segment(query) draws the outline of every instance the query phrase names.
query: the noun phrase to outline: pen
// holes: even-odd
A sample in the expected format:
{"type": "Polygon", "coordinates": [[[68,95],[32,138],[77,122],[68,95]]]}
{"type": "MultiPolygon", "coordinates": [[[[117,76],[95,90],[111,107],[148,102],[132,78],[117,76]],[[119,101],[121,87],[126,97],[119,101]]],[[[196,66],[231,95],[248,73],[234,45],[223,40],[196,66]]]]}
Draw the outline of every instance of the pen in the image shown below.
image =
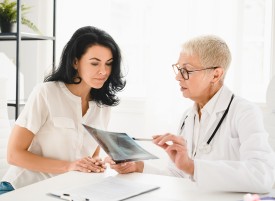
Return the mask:
{"type": "MultiPolygon", "coordinates": [[[[59,197],[64,200],[73,201],[73,199],[71,195],[66,193],[65,193],[59,197]]],[[[88,198],[83,199],[86,201],[87,201],[91,200],[88,198]]]]}
{"type": "Polygon", "coordinates": [[[73,200],[70,195],[71,194],[64,194],[59,197],[64,200],[73,201],[73,200]]]}
{"type": "Polygon", "coordinates": [[[132,137],[133,140],[140,141],[152,141],[154,139],[146,138],[138,138],[132,137]]]}

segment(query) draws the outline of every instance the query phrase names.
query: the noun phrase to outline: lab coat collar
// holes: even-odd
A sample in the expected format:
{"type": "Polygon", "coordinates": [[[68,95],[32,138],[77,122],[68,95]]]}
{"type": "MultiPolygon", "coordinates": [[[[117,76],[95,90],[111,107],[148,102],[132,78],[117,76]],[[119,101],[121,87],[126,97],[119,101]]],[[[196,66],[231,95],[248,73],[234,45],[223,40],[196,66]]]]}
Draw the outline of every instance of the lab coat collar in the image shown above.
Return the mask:
{"type": "MultiPolygon", "coordinates": [[[[217,120],[217,118],[221,119],[219,118],[223,115],[219,113],[223,113],[226,109],[231,98],[232,94],[232,93],[226,86],[222,86],[218,92],[212,97],[204,107],[203,109],[210,115],[210,119],[204,136],[201,136],[201,138],[200,142],[204,142],[206,140],[211,136],[212,132],[210,132],[210,130],[213,126],[213,125],[217,120]]],[[[198,115],[197,109],[197,105],[195,103],[190,113],[190,118],[185,119],[193,122],[187,123],[186,121],[186,126],[189,125],[193,127],[187,128],[189,129],[193,129],[194,123],[194,119],[195,115],[198,115]]],[[[189,146],[188,149],[190,150],[189,146]]],[[[188,139],[191,140],[193,139],[188,139]]],[[[192,146],[191,149],[192,151],[192,146]]]]}
{"type": "MultiPolygon", "coordinates": [[[[232,92],[225,86],[223,86],[210,100],[205,106],[207,111],[211,116],[204,136],[200,136],[202,137],[202,141],[200,142],[203,142],[209,138],[210,135],[211,137],[212,132],[209,132],[209,130],[220,115],[218,114],[225,111],[231,98],[232,94],[232,92]]],[[[187,117],[185,121],[185,131],[189,132],[193,132],[194,130],[194,119],[196,114],[197,116],[197,107],[195,103],[192,108],[183,118],[185,118],[187,114],[188,118],[187,117]]],[[[184,135],[184,136],[188,143],[187,144],[188,153],[191,158],[192,155],[192,147],[193,133],[192,135],[188,134],[184,135]]]]}
{"type": "Polygon", "coordinates": [[[211,98],[212,99],[208,102],[213,105],[207,109],[212,109],[212,111],[209,110],[211,116],[206,130],[207,135],[203,138],[207,139],[213,133],[208,131],[213,127],[213,125],[217,120],[218,117],[220,119],[223,113],[226,109],[227,108],[231,98],[232,94],[232,92],[225,86],[224,86],[211,98]]]}

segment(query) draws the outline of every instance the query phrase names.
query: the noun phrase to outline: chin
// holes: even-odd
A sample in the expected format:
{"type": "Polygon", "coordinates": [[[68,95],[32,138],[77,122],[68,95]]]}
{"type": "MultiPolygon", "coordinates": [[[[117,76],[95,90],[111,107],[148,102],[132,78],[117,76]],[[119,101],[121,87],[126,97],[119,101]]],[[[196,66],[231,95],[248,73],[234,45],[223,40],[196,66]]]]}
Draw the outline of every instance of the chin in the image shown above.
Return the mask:
{"type": "Polygon", "coordinates": [[[100,86],[96,85],[97,86],[93,85],[92,88],[97,89],[99,89],[103,87],[103,85],[100,86]]]}
{"type": "Polygon", "coordinates": [[[189,95],[187,93],[183,92],[182,91],[182,96],[185,98],[189,98],[189,95]]]}

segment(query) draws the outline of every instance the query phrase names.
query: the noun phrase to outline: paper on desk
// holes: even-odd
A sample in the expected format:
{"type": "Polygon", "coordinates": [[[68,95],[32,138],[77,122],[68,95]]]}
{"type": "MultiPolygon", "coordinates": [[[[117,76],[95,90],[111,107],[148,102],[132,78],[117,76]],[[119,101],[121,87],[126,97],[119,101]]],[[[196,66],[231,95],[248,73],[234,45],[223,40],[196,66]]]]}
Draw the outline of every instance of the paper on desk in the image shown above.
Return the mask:
{"type": "Polygon", "coordinates": [[[75,198],[82,198],[83,200],[98,201],[117,201],[121,200],[142,194],[159,188],[159,186],[140,183],[135,182],[126,180],[116,177],[109,176],[105,178],[101,181],[96,183],[86,184],[85,185],[68,189],[62,189],[49,193],[59,197],[64,194],[68,194],[75,198]]]}

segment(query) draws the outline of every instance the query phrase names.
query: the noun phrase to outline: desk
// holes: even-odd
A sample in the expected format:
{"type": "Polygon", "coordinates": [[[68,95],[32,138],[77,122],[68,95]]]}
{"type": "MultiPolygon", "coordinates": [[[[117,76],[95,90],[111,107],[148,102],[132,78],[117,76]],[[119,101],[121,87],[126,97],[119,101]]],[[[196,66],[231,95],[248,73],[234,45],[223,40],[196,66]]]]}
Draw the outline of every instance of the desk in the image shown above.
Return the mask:
{"type": "Polygon", "coordinates": [[[36,183],[16,190],[2,195],[0,197],[0,201],[61,201],[58,198],[47,195],[47,193],[58,189],[81,185],[86,183],[97,182],[103,179],[108,176],[112,175],[121,178],[137,182],[154,184],[160,186],[160,189],[134,197],[128,200],[135,201],[197,201],[237,201],[242,199],[244,194],[242,193],[209,192],[206,192],[198,190],[195,184],[189,180],[181,178],[172,177],[155,175],[138,173],[124,174],[116,174],[114,171],[109,169],[104,173],[92,173],[70,172],[36,183]]]}

